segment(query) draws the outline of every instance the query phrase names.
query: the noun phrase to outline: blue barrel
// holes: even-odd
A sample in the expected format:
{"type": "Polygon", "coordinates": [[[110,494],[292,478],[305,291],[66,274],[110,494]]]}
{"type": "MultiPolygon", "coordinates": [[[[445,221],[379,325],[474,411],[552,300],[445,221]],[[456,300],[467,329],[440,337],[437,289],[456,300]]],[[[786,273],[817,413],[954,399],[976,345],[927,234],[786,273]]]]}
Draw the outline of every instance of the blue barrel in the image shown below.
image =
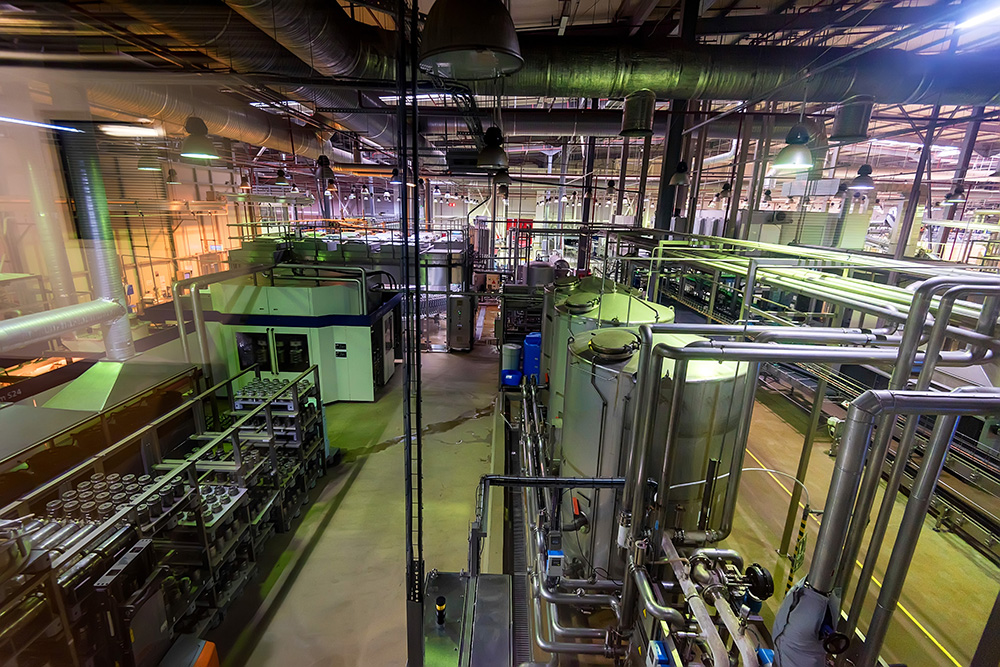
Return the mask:
{"type": "Polygon", "coordinates": [[[523,365],[522,370],[525,377],[533,376],[537,381],[540,374],[541,346],[541,334],[538,332],[534,332],[527,335],[524,341],[523,348],[523,365]]]}

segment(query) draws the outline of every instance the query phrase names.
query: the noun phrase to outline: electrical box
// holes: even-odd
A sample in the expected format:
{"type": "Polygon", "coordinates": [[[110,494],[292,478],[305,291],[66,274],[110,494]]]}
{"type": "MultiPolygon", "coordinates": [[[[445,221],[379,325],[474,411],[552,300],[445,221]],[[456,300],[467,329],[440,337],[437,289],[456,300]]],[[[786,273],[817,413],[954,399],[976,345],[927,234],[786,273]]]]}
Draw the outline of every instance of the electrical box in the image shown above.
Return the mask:
{"type": "Polygon", "coordinates": [[[465,295],[452,295],[448,297],[447,312],[447,343],[449,350],[471,350],[473,346],[476,306],[476,297],[465,295]]]}

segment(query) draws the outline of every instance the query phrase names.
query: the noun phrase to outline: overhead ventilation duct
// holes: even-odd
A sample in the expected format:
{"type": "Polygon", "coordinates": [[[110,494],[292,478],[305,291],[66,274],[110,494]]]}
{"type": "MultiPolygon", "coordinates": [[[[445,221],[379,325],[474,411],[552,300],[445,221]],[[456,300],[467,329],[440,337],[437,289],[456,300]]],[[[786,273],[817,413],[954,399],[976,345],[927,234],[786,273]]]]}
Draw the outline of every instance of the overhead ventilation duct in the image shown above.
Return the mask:
{"type": "Polygon", "coordinates": [[[199,95],[197,99],[183,97],[168,88],[152,88],[126,83],[105,83],[92,86],[87,90],[91,103],[142,116],[149,117],[182,126],[190,116],[201,117],[210,134],[315,159],[324,152],[322,143],[316,133],[296,126],[289,127],[287,120],[234,101],[222,95],[199,95]]]}
{"type": "MultiPolygon", "coordinates": [[[[623,112],[618,110],[528,109],[507,109],[502,112],[506,137],[601,136],[607,137],[618,136],[623,125],[623,112]]],[[[461,130],[454,119],[439,117],[423,117],[421,121],[424,132],[428,134],[448,134],[453,136],[461,130]]],[[[736,138],[740,128],[740,117],[733,115],[713,122],[707,126],[712,138],[736,138]]],[[[799,121],[798,113],[774,116],[775,134],[784,134],[799,121]]],[[[669,112],[664,111],[653,114],[653,136],[663,137],[666,131],[669,112]]],[[[816,124],[807,118],[806,124],[816,124]]],[[[810,135],[814,133],[810,126],[810,135]]]]}
{"type": "Polygon", "coordinates": [[[125,315],[126,309],[118,302],[102,299],[63,307],[6,320],[0,322],[0,353],[6,353],[36,343],[42,342],[83,328],[105,324],[121,318],[125,315]]]}
{"type": "MultiPolygon", "coordinates": [[[[678,40],[625,40],[610,44],[584,36],[559,38],[522,33],[518,35],[524,67],[504,81],[504,94],[521,96],[622,98],[634,90],[649,88],[659,99],[714,99],[743,100],[766,96],[776,100],[802,100],[805,83],[800,74],[850,53],[848,48],[774,48],[741,46],[685,45],[678,40]]],[[[1000,104],[1000,82],[981,75],[995,67],[996,53],[938,54],[925,56],[894,49],[880,49],[861,54],[839,66],[810,76],[807,83],[810,101],[837,103],[857,95],[875,95],[879,103],[932,103],[970,105],[1000,104]]],[[[394,33],[354,22],[340,4],[323,0],[225,0],[227,4],[313,67],[326,75],[386,80],[394,80],[394,33]]],[[[483,82],[473,86],[477,93],[493,94],[493,83],[483,82]]]]}
{"type": "Polygon", "coordinates": [[[868,129],[875,101],[874,96],[858,96],[840,105],[835,112],[832,130],[829,138],[831,142],[842,143],[851,143],[864,141],[868,140],[868,129]]]}
{"type": "MultiPolygon", "coordinates": [[[[309,66],[311,59],[301,59],[276,42],[256,26],[237,14],[234,10],[221,5],[199,3],[188,0],[115,0],[110,3],[120,10],[212,58],[224,65],[242,73],[264,73],[293,78],[315,76],[318,71],[309,66]]],[[[280,85],[280,91],[291,99],[314,104],[319,107],[354,108],[361,102],[364,106],[373,107],[384,106],[377,97],[352,90],[339,90],[322,86],[280,85]]],[[[360,134],[383,146],[391,145],[396,139],[396,124],[392,114],[337,113],[332,116],[344,129],[360,134]]]]}
{"type": "Polygon", "coordinates": [[[353,20],[339,3],[326,0],[225,0],[226,4],[323,75],[333,77],[353,77],[386,80],[395,80],[395,33],[379,29],[353,20]]]}
{"type": "MultiPolygon", "coordinates": [[[[93,123],[67,123],[81,132],[62,132],[57,136],[62,149],[69,195],[73,201],[77,230],[87,256],[92,289],[95,297],[115,302],[125,311],[128,305],[122,280],[122,270],[118,254],[99,162],[100,153],[97,146],[93,123]]],[[[124,361],[136,355],[127,316],[120,316],[104,327],[104,339],[107,359],[117,362],[124,361]]]]}
{"type": "Polygon", "coordinates": [[[624,137],[652,137],[653,129],[656,98],[654,93],[646,88],[629,94],[625,97],[620,135],[624,137]]]}

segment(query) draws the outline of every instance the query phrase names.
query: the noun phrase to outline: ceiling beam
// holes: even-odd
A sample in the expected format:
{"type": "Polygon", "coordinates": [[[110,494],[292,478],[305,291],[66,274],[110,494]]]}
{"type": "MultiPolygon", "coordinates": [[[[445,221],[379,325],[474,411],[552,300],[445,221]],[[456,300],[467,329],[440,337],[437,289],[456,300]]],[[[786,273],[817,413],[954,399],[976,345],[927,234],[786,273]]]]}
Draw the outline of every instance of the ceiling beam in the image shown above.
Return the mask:
{"type": "Polygon", "coordinates": [[[925,7],[873,9],[859,17],[852,12],[836,11],[805,12],[794,14],[762,14],[729,16],[698,19],[697,30],[699,35],[722,34],[749,34],[822,29],[840,29],[862,27],[895,26],[922,24],[934,24],[942,11],[940,7],[925,7]]]}

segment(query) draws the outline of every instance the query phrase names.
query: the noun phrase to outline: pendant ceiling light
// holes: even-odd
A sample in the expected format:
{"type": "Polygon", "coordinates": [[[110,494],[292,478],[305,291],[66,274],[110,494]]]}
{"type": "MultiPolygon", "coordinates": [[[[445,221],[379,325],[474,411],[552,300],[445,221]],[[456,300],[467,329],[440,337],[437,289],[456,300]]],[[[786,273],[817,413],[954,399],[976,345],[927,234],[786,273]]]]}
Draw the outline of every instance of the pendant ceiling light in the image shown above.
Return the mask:
{"type": "Polygon", "coordinates": [[[848,187],[851,190],[874,190],[876,186],[874,181],[871,176],[872,168],[870,165],[866,164],[860,167],[857,172],[858,175],[853,179],[848,187]]]}
{"type": "Polygon", "coordinates": [[[206,160],[219,159],[217,151],[208,136],[208,129],[202,118],[195,116],[189,116],[185,123],[185,128],[189,135],[182,143],[181,152],[182,157],[206,160]]]}
{"type": "Polygon", "coordinates": [[[172,168],[168,169],[167,184],[172,185],[180,185],[180,183],[176,170],[172,168]]]}
{"type": "Polygon", "coordinates": [[[330,165],[329,157],[325,155],[320,155],[317,159],[316,163],[317,167],[317,172],[316,174],[317,178],[324,182],[334,178],[334,173],[330,165]]]}
{"type": "Polygon", "coordinates": [[[774,169],[782,172],[791,173],[806,171],[813,168],[813,157],[811,151],[806,145],[810,139],[809,131],[804,124],[798,123],[791,128],[786,136],[785,141],[787,145],[779,151],[772,164],[774,169]]]}
{"type": "Polygon", "coordinates": [[[689,184],[688,169],[688,164],[684,161],[680,161],[677,166],[675,173],[671,177],[669,183],[670,186],[686,186],[689,184]]]}
{"type": "Polygon", "coordinates": [[[151,156],[144,155],[139,158],[137,168],[140,171],[161,172],[162,168],[158,160],[151,156]]]}
{"type": "Polygon", "coordinates": [[[285,186],[289,185],[289,182],[287,178],[286,173],[283,169],[277,169],[277,177],[274,185],[285,186]]]}
{"type": "Polygon", "coordinates": [[[242,176],[239,187],[241,191],[247,192],[251,190],[251,186],[249,180],[247,176],[242,176]]]}
{"type": "Polygon", "coordinates": [[[447,79],[464,80],[493,79],[516,72],[522,68],[524,61],[521,55],[516,31],[509,13],[501,0],[436,0],[429,11],[421,37],[420,68],[427,73],[447,79]]]}
{"type": "Polygon", "coordinates": [[[504,142],[504,138],[501,130],[497,126],[492,126],[484,132],[484,140],[485,146],[480,152],[477,159],[477,166],[488,171],[495,171],[506,170],[509,165],[509,160],[505,151],[502,146],[504,142]]]}
{"type": "Polygon", "coordinates": [[[946,196],[946,202],[954,204],[963,203],[967,200],[962,186],[957,186],[954,192],[950,193],[946,196]]]}
{"type": "Polygon", "coordinates": [[[389,181],[390,185],[401,185],[403,182],[400,177],[398,168],[393,168],[389,181]]]}

